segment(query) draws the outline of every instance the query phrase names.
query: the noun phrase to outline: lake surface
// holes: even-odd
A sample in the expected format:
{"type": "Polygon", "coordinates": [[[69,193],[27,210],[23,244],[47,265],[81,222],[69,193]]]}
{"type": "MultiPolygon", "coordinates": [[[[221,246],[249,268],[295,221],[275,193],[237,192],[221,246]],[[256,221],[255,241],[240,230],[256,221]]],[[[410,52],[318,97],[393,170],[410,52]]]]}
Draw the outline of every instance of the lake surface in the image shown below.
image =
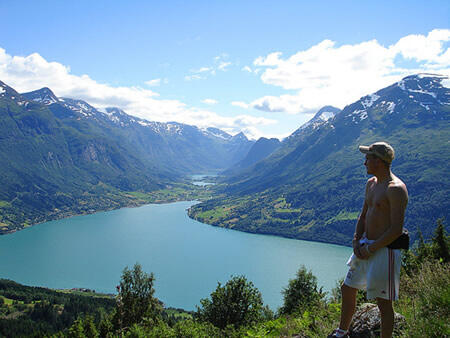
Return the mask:
{"type": "Polygon", "coordinates": [[[211,182],[207,182],[205,181],[209,178],[213,178],[218,176],[217,174],[213,174],[209,175],[205,174],[197,174],[195,175],[190,175],[191,180],[192,178],[192,183],[193,185],[202,186],[215,185],[215,183],[211,182]]]}
{"type": "Polygon", "coordinates": [[[42,286],[53,288],[68,288],[81,287],[94,289],[98,292],[114,293],[124,267],[131,267],[138,261],[145,272],[154,272],[156,295],[168,306],[193,310],[202,298],[208,297],[219,281],[223,284],[233,275],[245,275],[262,293],[264,301],[275,311],[282,303],[281,291],[295,275],[302,263],[317,276],[320,285],[327,291],[334,287],[338,279],[344,277],[347,270],[345,263],[352,250],[348,247],[288,239],[272,236],[250,234],[206,225],[189,218],[185,209],[196,203],[191,201],[159,205],[147,205],[137,208],[127,208],[43,223],[9,235],[0,236],[0,277],[14,280],[25,285],[42,286]]]}

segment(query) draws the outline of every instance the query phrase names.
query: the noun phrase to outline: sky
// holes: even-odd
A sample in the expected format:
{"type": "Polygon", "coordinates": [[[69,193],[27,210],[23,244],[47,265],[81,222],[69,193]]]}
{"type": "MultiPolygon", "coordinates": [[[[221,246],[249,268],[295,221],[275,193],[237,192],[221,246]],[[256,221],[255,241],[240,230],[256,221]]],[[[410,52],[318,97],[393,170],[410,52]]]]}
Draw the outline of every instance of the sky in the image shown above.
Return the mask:
{"type": "Polygon", "coordinates": [[[22,93],[49,86],[57,96],[82,99],[98,108],[119,107],[129,114],[153,121],[174,121],[203,127],[216,127],[233,134],[243,131],[249,138],[270,137],[285,138],[310,119],[322,106],[331,105],[340,108],[412,74],[423,72],[450,75],[450,1],[383,1],[249,1],[169,1],[83,1],[16,1],[0,0],[0,80],[22,93]]]}

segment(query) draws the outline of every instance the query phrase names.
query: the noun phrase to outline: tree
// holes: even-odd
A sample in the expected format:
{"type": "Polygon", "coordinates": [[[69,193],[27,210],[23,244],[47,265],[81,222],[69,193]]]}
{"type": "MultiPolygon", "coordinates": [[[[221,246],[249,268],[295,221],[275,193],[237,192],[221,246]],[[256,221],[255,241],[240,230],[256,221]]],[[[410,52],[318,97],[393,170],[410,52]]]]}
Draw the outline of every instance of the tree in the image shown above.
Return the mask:
{"type": "Polygon", "coordinates": [[[450,261],[450,251],[449,253],[450,246],[449,244],[450,240],[446,233],[444,226],[444,221],[442,218],[437,220],[437,225],[434,236],[432,239],[432,252],[435,259],[441,260],[446,263],[450,261]]]}
{"type": "Polygon", "coordinates": [[[155,291],[153,287],[154,281],[154,276],[152,272],[150,275],[142,271],[141,264],[135,263],[133,270],[129,270],[127,266],[123,271],[118,291],[116,310],[113,320],[116,329],[128,328],[133,324],[141,322],[144,318],[150,321],[155,321],[161,315],[161,306],[157,298],[153,296],[155,291]]]}
{"type": "Polygon", "coordinates": [[[319,289],[317,285],[317,278],[303,266],[298,271],[295,279],[290,279],[288,287],[284,288],[282,292],[284,299],[284,304],[280,309],[280,313],[283,314],[302,313],[312,307],[319,304],[325,295],[322,291],[322,288],[319,289]]]}
{"type": "Polygon", "coordinates": [[[265,312],[263,305],[262,296],[259,290],[254,287],[253,283],[249,281],[243,276],[233,276],[223,287],[219,281],[216,290],[212,292],[209,299],[207,298],[200,300],[201,307],[197,307],[196,318],[202,321],[210,322],[217,327],[223,329],[229,325],[233,325],[237,328],[243,325],[249,325],[262,320],[265,312]]]}

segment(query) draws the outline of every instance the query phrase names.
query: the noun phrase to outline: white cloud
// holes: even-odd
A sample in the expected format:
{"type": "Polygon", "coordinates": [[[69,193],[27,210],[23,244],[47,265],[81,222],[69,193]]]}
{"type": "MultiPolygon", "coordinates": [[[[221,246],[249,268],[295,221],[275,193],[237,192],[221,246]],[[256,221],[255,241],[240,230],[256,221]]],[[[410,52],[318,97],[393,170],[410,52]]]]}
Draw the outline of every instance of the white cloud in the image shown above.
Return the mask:
{"type": "Polygon", "coordinates": [[[251,68],[249,66],[245,66],[241,69],[244,71],[248,71],[246,72],[252,73],[253,72],[251,68]]]}
{"type": "Polygon", "coordinates": [[[218,103],[218,101],[213,99],[206,99],[202,100],[203,103],[211,105],[214,105],[218,103]]]}
{"type": "Polygon", "coordinates": [[[231,105],[239,107],[246,109],[250,108],[249,107],[249,104],[246,103],[241,101],[235,101],[231,102],[231,105]]]}
{"type": "Polygon", "coordinates": [[[450,40],[450,30],[433,30],[427,36],[421,35],[410,35],[402,38],[392,46],[386,47],[374,40],[363,42],[358,44],[337,46],[335,42],[329,40],[325,40],[306,50],[301,51],[287,58],[283,58],[280,52],[271,53],[264,57],[255,58],[254,66],[265,67],[260,79],[265,83],[281,87],[287,90],[296,90],[295,94],[276,96],[265,96],[254,101],[250,104],[255,108],[260,110],[292,113],[309,113],[327,104],[342,107],[353,102],[361,97],[395,82],[405,76],[419,72],[432,72],[450,75],[450,49],[444,45],[450,40]],[[407,68],[401,63],[401,57],[414,65],[407,68]]]}
{"type": "Polygon", "coordinates": [[[219,70],[226,71],[226,68],[232,64],[231,62],[225,62],[223,61],[219,63],[218,68],[219,70]]]}
{"type": "Polygon", "coordinates": [[[192,72],[197,73],[199,73],[208,72],[212,70],[212,68],[208,67],[203,67],[197,70],[192,70],[192,72]]]}
{"type": "Polygon", "coordinates": [[[86,75],[79,76],[71,74],[70,68],[59,63],[46,61],[43,57],[36,53],[24,57],[8,55],[4,49],[0,48],[0,80],[20,92],[26,92],[45,87],[52,89],[57,96],[75,98],[84,100],[95,107],[101,109],[113,106],[120,108],[132,115],[152,121],[159,121],[163,122],[174,121],[202,127],[214,127],[222,129],[233,134],[243,131],[249,130],[251,137],[261,135],[257,127],[277,123],[272,119],[262,118],[243,115],[232,117],[221,116],[215,112],[188,106],[179,100],[167,100],[159,98],[159,94],[153,91],[138,87],[115,87],[97,82],[86,75]]]}
{"type": "Polygon", "coordinates": [[[155,79],[147,81],[144,83],[147,84],[149,86],[160,86],[161,82],[161,79],[159,78],[157,79],[155,79]]]}
{"type": "Polygon", "coordinates": [[[227,71],[229,66],[232,65],[232,62],[222,60],[230,57],[226,54],[222,54],[213,58],[213,64],[210,66],[205,66],[198,69],[191,69],[190,72],[193,75],[187,75],[183,78],[187,81],[198,80],[204,80],[208,78],[211,74],[212,76],[216,75],[217,71],[227,71]]]}
{"type": "Polygon", "coordinates": [[[195,74],[191,75],[188,75],[183,78],[187,81],[198,80],[206,79],[207,78],[202,76],[195,74]]]}

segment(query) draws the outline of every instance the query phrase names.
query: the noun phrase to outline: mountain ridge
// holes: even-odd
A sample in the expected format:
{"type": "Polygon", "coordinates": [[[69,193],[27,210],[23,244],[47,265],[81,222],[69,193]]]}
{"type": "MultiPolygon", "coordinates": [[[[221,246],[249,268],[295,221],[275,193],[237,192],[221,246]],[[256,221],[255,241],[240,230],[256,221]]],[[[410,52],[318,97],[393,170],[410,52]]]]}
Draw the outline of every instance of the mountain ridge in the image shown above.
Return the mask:
{"type": "Polygon", "coordinates": [[[151,193],[158,190],[173,189],[173,184],[185,184],[187,174],[223,169],[228,162],[241,160],[253,143],[242,134],[236,138],[223,132],[203,130],[197,127],[179,123],[150,122],[130,115],[116,108],[102,112],[84,101],[70,98],[57,98],[50,89],[45,87],[37,91],[21,94],[0,81],[0,157],[3,163],[0,169],[0,183],[2,187],[0,194],[0,233],[5,233],[60,216],[104,210],[143,203],[137,196],[141,193],[151,193]]]}
{"type": "Polygon", "coordinates": [[[450,125],[450,90],[441,83],[446,77],[426,75],[413,75],[350,104],[310,133],[293,135],[283,142],[282,146],[270,156],[248,170],[223,179],[223,184],[217,187],[217,193],[225,195],[222,199],[214,199],[192,207],[190,216],[200,221],[239,230],[348,245],[354,230],[355,221],[363,202],[363,193],[366,177],[363,165],[363,158],[358,150],[358,145],[384,140],[393,145],[397,153],[397,158],[393,164],[393,172],[405,181],[410,191],[410,203],[407,210],[406,225],[413,235],[420,229],[428,237],[437,217],[448,217],[449,204],[448,199],[450,182],[448,176],[450,125]]]}

